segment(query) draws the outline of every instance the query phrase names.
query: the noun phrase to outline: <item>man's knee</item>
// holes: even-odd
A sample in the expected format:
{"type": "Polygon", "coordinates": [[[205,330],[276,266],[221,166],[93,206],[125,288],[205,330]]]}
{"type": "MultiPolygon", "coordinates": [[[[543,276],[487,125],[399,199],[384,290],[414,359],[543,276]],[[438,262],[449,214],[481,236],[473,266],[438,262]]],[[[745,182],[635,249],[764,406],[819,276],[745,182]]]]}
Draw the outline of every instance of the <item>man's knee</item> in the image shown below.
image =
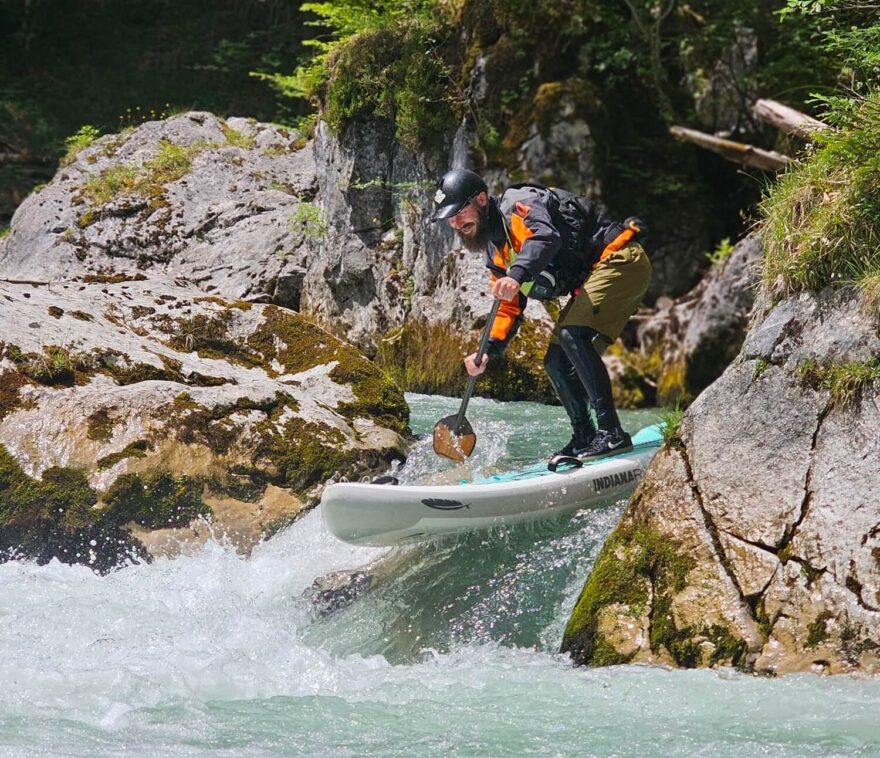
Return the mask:
{"type": "Polygon", "coordinates": [[[559,329],[558,336],[558,340],[564,351],[568,353],[574,348],[587,346],[592,348],[594,341],[600,336],[598,332],[590,327],[582,326],[564,326],[559,329]]]}
{"type": "Polygon", "coordinates": [[[545,369],[550,376],[557,375],[568,365],[568,360],[562,347],[556,343],[551,343],[546,352],[544,358],[544,365],[545,369]]]}

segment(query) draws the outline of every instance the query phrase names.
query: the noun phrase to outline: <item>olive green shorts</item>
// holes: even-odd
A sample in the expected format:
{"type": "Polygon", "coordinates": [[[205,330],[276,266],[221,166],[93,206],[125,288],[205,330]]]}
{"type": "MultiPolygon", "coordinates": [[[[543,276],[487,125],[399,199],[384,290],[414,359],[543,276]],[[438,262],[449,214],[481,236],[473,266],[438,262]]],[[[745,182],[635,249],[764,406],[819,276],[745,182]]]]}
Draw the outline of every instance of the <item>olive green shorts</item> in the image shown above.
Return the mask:
{"type": "Polygon", "coordinates": [[[650,282],[652,269],[648,256],[639,243],[632,243],[611,254],[597,265],[577,295],[569,299],[560,313],[555,326],[552,341],[556,341],[560,328],[567,326],[583,326],[593,328],[599,335],[594,342],[594,346],[600,354],[619,336],[628,320],[640,305],[650,282]]]}

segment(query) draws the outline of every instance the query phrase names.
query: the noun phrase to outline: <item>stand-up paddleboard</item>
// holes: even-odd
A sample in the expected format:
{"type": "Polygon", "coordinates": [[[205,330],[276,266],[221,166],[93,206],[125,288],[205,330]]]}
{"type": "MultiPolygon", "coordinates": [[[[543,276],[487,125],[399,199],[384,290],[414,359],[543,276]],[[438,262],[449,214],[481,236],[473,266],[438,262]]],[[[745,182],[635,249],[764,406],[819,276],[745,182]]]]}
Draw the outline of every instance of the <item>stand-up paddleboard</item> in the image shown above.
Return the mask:
{"type": "Polygon", "coordinates": [[[321,506],[324,521],[330,532],[340,540],[356,545],[389,546],[445,534],[543,518],[557,513],[604,504],[627,495],[632,491],[662,442],[662,429],[658,424],[644,429],[633,437],[633,450],[596,460],[583,461],[580,466],[559,467],[553,473],[544,462],[520,470],[454,485],[407,485],[368,483],[341,483],[328,486],[322,495],[321,506]]]}

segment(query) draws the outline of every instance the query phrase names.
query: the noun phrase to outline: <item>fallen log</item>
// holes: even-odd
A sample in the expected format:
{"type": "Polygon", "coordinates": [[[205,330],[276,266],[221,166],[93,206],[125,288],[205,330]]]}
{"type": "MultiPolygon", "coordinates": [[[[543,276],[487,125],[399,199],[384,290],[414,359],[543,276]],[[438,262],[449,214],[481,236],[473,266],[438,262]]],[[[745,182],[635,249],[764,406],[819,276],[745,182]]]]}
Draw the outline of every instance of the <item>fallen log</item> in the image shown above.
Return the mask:
{"type": "Polygon", "coordinates": [[[765,99],[758,99],[755,104],[753,110],[755,117],[770,124],[783,132],[792,134],[804,140],[811,140],[815,133],[829,128],[827,124],[797,110],[773,100],[765,99]]]}
{"type": "Polygon", "coordinates": [[[784,167],[792,160],[789,156],[773,151],[764,150],[751,145],[721,138],[695,130],[678,126],[672,126],[669,131],[675,136],[717,153],[726,159],[734,162],[764,170],[773,171],[784,167]]]}

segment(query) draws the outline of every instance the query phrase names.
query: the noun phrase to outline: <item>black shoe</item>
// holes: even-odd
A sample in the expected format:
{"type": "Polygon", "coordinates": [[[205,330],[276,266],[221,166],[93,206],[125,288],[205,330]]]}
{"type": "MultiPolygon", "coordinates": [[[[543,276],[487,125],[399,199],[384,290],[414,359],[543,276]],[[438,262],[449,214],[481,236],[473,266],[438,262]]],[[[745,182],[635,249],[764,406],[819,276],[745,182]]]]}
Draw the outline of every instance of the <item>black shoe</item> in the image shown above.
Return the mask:
{"type": "Polygon", "coordinates": [[[613,431],[599,430],[586,450],[576,454],[581,458],[598,458],[633,450],[632,440],[629,434],[619,429],[613,431]]]}
{"type": "Polygon", "coordinates": [[[589,448],[595,438],[595,432],[590,432],[586,434],[574,434],[567,444],[559,450],[553,453],[553,457],[560,456],[569,456],[578,457],[583,455],[585,451],[589,448]]]}

